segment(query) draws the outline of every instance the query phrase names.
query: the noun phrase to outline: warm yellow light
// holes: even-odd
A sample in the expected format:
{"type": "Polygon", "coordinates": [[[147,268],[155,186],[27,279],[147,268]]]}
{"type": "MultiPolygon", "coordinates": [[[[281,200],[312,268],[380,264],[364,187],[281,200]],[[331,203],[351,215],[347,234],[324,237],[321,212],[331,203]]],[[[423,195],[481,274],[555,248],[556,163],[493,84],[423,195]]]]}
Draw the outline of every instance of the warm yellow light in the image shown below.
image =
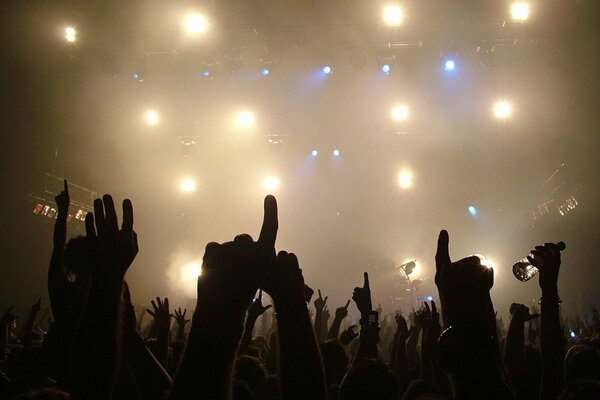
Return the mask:
{"type": "Polygon", "coordinates": [[[274,190],[278,188],[279,186],[279,181],[277,178],[273,177],[268,177],[263,180],[263,187],[268,190],[274,190]]]}
{"type": "Polygon", "coordinates": [[[526,3],[518,2],[520,3],[513,3],[511,7],[511,17],[513,21],[518,22],[522,22],[526,21],[529,17],[529,5],[526,3]]]}
{"type": "Polygon", "coordinates": [[[180,189],[184,192],[188,193],[193,192],[195,191],[197,186],[196,182],[193,179],[187,178],[183,180],[182,180],[180,184],[180,189]]]}
{"type": "Polygon", "coordinates": [[[254,112],[253,114],[251,111],[240,111],[236,116],[236,124],[238,128],[245,129],[251,128],[254,124],[255,120],[254,112]]]}
{"type": "Polygon", "coordinates": [[[77,40],[77,31],[72,27],[69,27],[65,28],[65,36],[64,36],[67,42],[73,43],[74,42],[77,40]]]}
{"type": "Polygon", "coordinates": [[[480,260],[480,264],[490,269],[494,269],[496,268],[496,264],[493,260],[488,258],[481,254],[474,254],[474,256],[478,257],[480,260]]]}
{"type": "Polygon", "coordinates": [[[413,184],[413,174],[411,171],[407,170],[402,170],[398,175],[398,182],[399,186],[403,189],[409,189],[413,184]]]}
{"type": "Polygon", "coordinates": [[[194,35],[204,33],[208,30],[208,22],[205,16],[201,14],[195,13],[191,13],[186,15],[184,21],[184,26],[186,30],[189,34],[194,35]]]}
{"type": "Polygon", "coordinates": [[[146,122],[150,125],[157,125],[159,121],[159,116],[157,112],[153,110],[151,110],[146,113],[146,122]]]}
{"type": "Polygon", "coordinates": [[[384,23],[390,26],[398,26],[402,24],[404,16],[402,10],[399,6],[395,5],[389,5],[384,8],[383,13],[383,17],[384,23]]]}
{"type": "Polygon", "coordinates": [[[392,108],[391,113],[391,118],[396,121],[404,121],[408,119],[408,110],[407,106],[403,105],[397,105],[392,108]]]}
{"type": "Polygon", "coordinates": [[[501,119],[505,119],[509,118],[512,114],[512,105],[509,103],[505,101],[500,101],[494,104],[494,113],[495,117],[501,119]]]}
{"type": "Polygon", "coordinates": [[[187,282],[192,281],[196,283],[197,279],[201,274],[201,265],[197,262],[189,262],[182,267],[180,271],[180,277],[183,282],[187,282]]]}

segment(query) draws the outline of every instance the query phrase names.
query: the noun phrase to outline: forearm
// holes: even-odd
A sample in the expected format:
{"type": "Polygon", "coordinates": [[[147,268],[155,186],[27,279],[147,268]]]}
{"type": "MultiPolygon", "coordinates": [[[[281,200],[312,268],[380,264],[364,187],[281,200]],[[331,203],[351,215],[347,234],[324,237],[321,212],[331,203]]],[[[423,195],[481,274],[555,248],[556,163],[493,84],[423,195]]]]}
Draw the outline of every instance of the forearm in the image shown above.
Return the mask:
{"type": "Polygon", "coordinates": [[[254,327],[257,319],[256,317],[249,315],[246,318],[244,329],[241,341],[240,348],[240,353],[244,353],[250,345],[252,341],[254,327]]]}
{"type": "Polygon", "coordinates": [[[275,307],[277,315],[280,356],[280,374],[282,398],[291,399],[327,399],[324,371],[322,361],[304,298],[300,297],[296,300],[275,301],[275,307]]]}
{"type": "Polygon", "coordinates": [[[343,320],[343,318],[334,318],[334,320],[329,330],[327,335],[327,339],[337,339],[339,336],[340,327],[343,320]]]}
{"type": "Polygon", "coordinates": [[[558,295],[554,293],[542,293],[540,325],[540,343],[542,367],[542,377],[540,399],[552,399],[558,397],[564,386],[564,364],[565,346],[561,331],[559,313],[559,304],[558,295]]]}
{"type": "Polygon", "coordinates": [[[200,315],[197,310],[192,321],[192,325],[188,338],[188,342],[179,368],[175,376],[169,399],[193,399],[197,398],[226,399],[231,398],[231,393],[233,366],[243,329],[243,314],[229,320],[219,320],[208,315],[200,315]]]}
{"type": "Polygon", "coordinates": [[[525,367],[525,352],[524,321],[513,316],[510,322],[509,327],[505,341],[504,352],[504,361],[508,371],[509,375],[512,379],[519,367],[525,367]]]}
{"type": "Polygon", "coordinates": [[[377,345],[379,337],[378,336],[378,332],[374,332],[375,328],[369,326],[367,322],[361,323],[361,329],[359,339],[359,346],[354,362],[366,358],[375,359],[379,359],[379,357],[377,345]]]}
{"type": "Polygon", "coordinates": [[[418,357],[417,348],[418,339],[421,331],[421,327],[417,325],[413,327],[408,338],[406,342],[406,355],[409,366],[416,366],[418,357]]]}
{"type": "Polygon", "coordinates": [[[118,335],[120,316],[119,317],[122,278],[99,282],[92,281],[86,305],[79,324],[75,339],[73,362],[73,399],[107,399],[111,398],[115,382],[119,356],[119,344],[118,335]]]}
{"type": "Polygon", "coordinates": [[[431,348],[432,342],[431,344],[427,337],[430,328],[426,328],[422,330],[422,335],[420,357],[420,379],[431,381],[433,381],[433,370],[431,353],[435,350],[431,348]]]}
{"type": "Polygon", "coordinates": [[[323,320],[322,315],[322,309],[316,308],[315,309],[314,331],[318,343],[320,343],[324,340],[321,336],[322,332],[322,324],[323,320]]]}

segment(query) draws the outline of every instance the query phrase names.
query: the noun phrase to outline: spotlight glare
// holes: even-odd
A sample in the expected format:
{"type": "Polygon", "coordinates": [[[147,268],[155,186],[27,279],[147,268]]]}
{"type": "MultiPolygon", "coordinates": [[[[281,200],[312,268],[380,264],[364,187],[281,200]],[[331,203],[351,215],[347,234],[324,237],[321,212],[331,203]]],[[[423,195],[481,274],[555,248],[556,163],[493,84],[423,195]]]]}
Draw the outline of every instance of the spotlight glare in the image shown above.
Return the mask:
{"type": "Polygon", "coordinates": [[[433,301],[433,296],[429,295],[428,297],[427,295],[427,301],[431,301],[429,302],[433,301]]]}
{"type": "Polygon", "coordinates": [[[192,13],[185,16],[184,23],[185,30],[190,34],[193,35],[204,33],[208,30],[208,23],[206,17],[200,14],[192,13]]]}
{"type": "Polygon", "coordinates": [[[188,193],[194,192],[196,190],[197,186],[195,180],[188,178],[185,179],[180,182],[180,188],[183,192],[188,193]]]}
{"type": "Polygon", "coordinates": [[[384,8],[383,13],[383,19],[385,24],[389,26],[400,26],[402,23],[404,17],[402,9],[398,6],[394,5],[389,5],[384,8]]]}
{"type": "Polygon", "coordinates": [[[205,78],[209,78],[210,76],[211,75],[209,70],[205,70],[202,72],[202,76],[205,78]]]}
{"type": "Polygon", "coordinates": [[[268,177],[263,180],[263,187],[268,190],[274,190],[278,188],[279,186],[279,181],[277,178],[273,177],[268,177]]]}
{"type": "Polygon", "coordinates": [[[513,3],[511,7],[511,17],[513,21],[518,22],[522,22],[526,21],[529,17],[529,5],[526,3],[519,2],[517,3],[513,3]]]}
{"type": "Polygon", "coordinates": [[[77,39],[77,31],[72,27],[68,27],[66,28],[65,29],[65,40],[70,43],[72,43],[76,41],[77,39]]]}
{"type": "Polygon", "coordinates": [[[334,149],[332,153],[334,157],[338,157],[340,154],[340,153],[339,149],[334,149]]]}
{"type": "Polygon", "coordinates": [[[405,121],[408,117],[408,108],[404,105],[397,105],[392,108],[391,115],[392,119],[396,121],[405,121]]]}
{"type": "Polygon", "coordinates": [[[454,71],[455,69],[455,62],[452,60],[446,60],[445,64],[444,65],[444,69],[447,71],[454,71]]]}
{"type": "Polygon", "coordinates": [[[468,207],[468,211],[470,215],[474,217],[477,216],[478,212],[475,206],[471,205],[468,207]]]}
{"type": "Polygon", "coordinates": [[[262,68],[261,74],[264,76],[268,76],[270,74],[270,70],[268,68],[264,68],[263,70],[262,68]]]}
{"type": "Polygon", "coordinates": [[[159,120],[159,116],[157,112],[153,110],[151,110],[146,113],[146,121],[148,124],[153,126],[158,124],[159,120]]]}
{"type": "Polygon", "coordinates": [[[327,65],[322,68],[322,72],[327,75],[328,73],[329,75],[332,71],[332,68],[329,66],[327,65]]]}
{"type": "Polygon", "coordinates": [[[250,128],[254,125],[255,119],[254,113],[250,111],[239,111],[236,117],[236,125],[241,129],[246,129],[250,128]]]}
{"type": "Polygon", "coordinates": [[[390,65],[388,64],[383,64],[381,67],[381,71],[386,74],[389,74],[391,69],[390,65]]]}
{"type": "Polygon", "coordinates": [[[311,154],[314,158],[315,157],[318,155],[318,151],[316,150],[312,150],[311,154]]]}
{"type": "Polygon", "coordinates": [[[509,103],[505,101],[500,101],[494,104],[494,114],[496,118],[501,119],[505,119],[509,118],[512,114],[512,105],[509,103]]]}
{"type": "Polygon", "coordinates": [[[407,170],[402,170],[398,175],[398,185],[403,189],[408,189],[412,187],[413,183],[413,174],[411,171],[407,170]]]}
{"type": "Polygon", "coordinates": [[[200,276],[202,272],[201,265],[197,262],[193,261],[186,264],[182,267],[180,271],[180,275],[181,281],[186,282],[190,282],[196,283],[198,276],[200,276]]]}

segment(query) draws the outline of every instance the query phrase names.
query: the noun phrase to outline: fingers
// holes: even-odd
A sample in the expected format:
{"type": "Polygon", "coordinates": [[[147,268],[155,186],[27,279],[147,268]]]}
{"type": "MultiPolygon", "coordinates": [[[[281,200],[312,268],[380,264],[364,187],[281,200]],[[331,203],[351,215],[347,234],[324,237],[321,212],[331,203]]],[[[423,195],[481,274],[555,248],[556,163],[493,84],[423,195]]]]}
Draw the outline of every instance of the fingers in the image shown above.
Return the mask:
{"type": "Polygon", "coordinates": [[[327,295],[324,299],[324,305],[327,301],[328,297],[327,295]]]}
{"type": "Polygon", "coordinates": [[[364,281],[363,288],[366,289],[370,289],[369,281],[369,277],[367,272],[364,272],[364,281]]]}
{"type": "MultiPolygon", "coordinates": [[[[160,308],[156,306],[158,305],[153,301],[155,300],[151,300],[151,304],[155,311],[156,311],[160,308]]],[[[160,301],[157,297],[157,299],[160,305],[160,301]]]]}
{"type": "Polygon", "coordinates": [[[63,190],[67,195],[69,194],[68,189],[68,183],[66,179],[64,179],[63,184],[64,182],[64,186],[63,190]]]}
{"type": "Polygon", "coordinates": [[[88,212],[85,217],[85,222],[86,236],[89,238],[95,238],[96,236],[96,232],[94,222],[94,214],[90,212],[88,212]]]}
{"type": "Polygon", "coordinates": [[[103,198],[105,217],[105,226],[108,231],[113,232],[118,231],[118,225],[116,212],[112,196],[105,194],[103,198]]]}
{"type": "Polygon", "coordinates": [[[132,202],[128,199],[124,199],[122,205],[123,213],[122,230],[125,231],[132,231],[133,229],[134,218],[133,217],[133,209],[132,202]]]}
{"type": "Polygon", "coordinates": [[[104,235],[106,231],[106,227],[103,203],[101,199],[95,199],[93,204],[94,208],[94,215],[97,232],[98,235],[100,236],[104,235]]]}
{"type": "Polygon", "coordinates": [[[262,301],[262,289],[259,289],[259,293],[257,299],[260,301],[262,301]]]}
{"type": "Polygon", "coordinates": [[[449,236],[447,230],[441,230],[438,237],[437,247],[436,256],[435,254],[436,270],[439,272],[442,266],[445,265],[450,264],[451,262],[449,254],[449,236]]]}
{"type": "Polygon", "coordinates": [[[347,311],[348,308],[351,300],[349,299],[344,307],[347,311]]]}
{"type": "Polygon", "coordinates": [[[321,291],[322,290],[318,289],[318,295],[321,300],[322,298],[322,296],[321,291]]]}
{"type": "Polygon", "coordinates": [[[259,244],[270,251],[274,248],[278,227],[278,216],[277,203],[275,197],[271,195],[265,196],[264,205],[264,217],[262,226],[258,241],[259,244]]]}
{"type": "Polygon", "coordinates": [[[431,310],[427,302],[423,302],[424,305],[427,313],[431,313],[431,310]]]}
{"type": "Polygon", "coordinates": [[[431,310],[433,314],[436,314],[437,312],[437,307],[435,303],[436,302],[432,300],[431,303],[431,310]]]}

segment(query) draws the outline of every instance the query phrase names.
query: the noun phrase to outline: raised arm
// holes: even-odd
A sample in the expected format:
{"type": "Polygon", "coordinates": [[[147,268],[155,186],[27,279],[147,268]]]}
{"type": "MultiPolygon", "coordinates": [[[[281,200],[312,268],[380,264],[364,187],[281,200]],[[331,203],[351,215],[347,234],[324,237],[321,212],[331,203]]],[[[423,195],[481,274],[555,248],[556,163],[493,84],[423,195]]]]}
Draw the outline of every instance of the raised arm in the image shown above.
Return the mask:
{"type": "Polygon", "coordinates": [[[279,341],[280,361],[279,365],[282,399],[326,399],[327,395],[325,383],[325,376],[321,357],[306,305],[304,294],[304,280],[295,254],[282,251],[277,254],[276,263],[272,268],[265,283],[264,288],[273,299],[277,318],[279,341]]]}
{"type": "Polygon", "coordinates": [[[152,299],[151,304],[154,310],[146,310],[154,319],[154,324],[156,328],[157,338],[155,345],[152,350],[154,355],[164,368],[168,368],[169,348],[169,341],[171,322],[171,315],[169,309],[169,300],[165,296],[165,299],[161,301],[160,297],[156,297],[156,302],[152,299]]]}
{"type": "Polygon", "coordinates": [[[94,214],[86,214],[86,230],[89,247],[89,256],[91,280],[87,301],[84,307],[74,342],[73,379],[72,399],[111,399],[116,378],[120,350],[120,316],[122,287],[125,274],[137,254],[137,236],[133,229],[133,207],[129,200],[123,201],[123,224],[119,230],[113,200],[110,195],[104,195],[102,200],[97,199],[94,203],[94,214]]]}
{"type": "Polygon", "coordinates": [[[198,297],[186,348],[179,369],[174,378],[170,399],[227,399],[231,398],[232,374],[234,361],[242,334],[246,312],[266,273],[274,253],[274,245],[278,228],[276,199],[272,196],[266,196],[264,204],[265,214],[259,239],[255,242],[248,234],[237,235],[233,241],[221,244],[212,242],[207,245],[203,260],[202,274],[198,279],[198,297]]]}
{"type": "Polygon", "coordinates": [[[559,311],[560,299],[558,293],[558,279],[561,261],[561,254],[556,244],[547,243],[542,246],[537,246],[530,252],[534,257],[528,256],[529,261],[539,269],[539,284],[542,294],[541,300],[540,337],[540,346],[542,366],[542,377],[540,395],[540,399],[557,399],[564,387],[564,366],[565,344],[561,328],[559,311]]]}
{"type": "Polygon", "coordinates": [[[55,198],[58,210],[54,228],[53,245],[53,249],[48,272],[47,282],[52,310],[55,316],[61,314],[59,310],[55,309],[57,306],[56,302],[57,293],[62,285],[66,282],[66,278],[64,270],[64,255],[67,230],[67,222],[70,203],[70,198],[68,190],[68,183],[64,179],[64,189],[55,198]]]}
{"type": "Polygon", "coordinates": [[[364,272],[364,278],[363,287],[355,287],[352,298],[355,302],[361,314],[360,324],[361,328],[360,333],[360,344],[354,362],[364,358],[379,359],[377,344],[379,341],[379,330],[378,321],[369,321],[369,317],[373,314],[368,272],[364,272]]]}
{"type": "Polygon", "coordinates": [[[318,288],[318,293],[319,297],[314,301],[315,310],[314,331],[316,335],[317,339],[319,343],[323,342],[325,338],[322,336],[323,328],[322,329],[323,323],[323,311],[326,305],[328,297],[323,298],[321,294],[321,290],[318,288]]]}
{"type": "Polygon", "coordinates": [[[245,323],[244,330],[240,346],[240,353],[244,353],[250,345],[252,341],[254,327],[257,320],[262,314],[272,307],[271,305],[263,306],[262,301],[262,288],[259,292],[258,297],[254,299],[250,307],[249,307],[245,323]]]}
{"type": "Polygon", "coordinates": [[[345,306],[337,308],[335,312],[335,316],[330,328],[328,332],[327,339],[338,339],[340,327],[342,322],[348,314],[348,307],[350,303],[350,300],[348,300],[345,306]]]}

